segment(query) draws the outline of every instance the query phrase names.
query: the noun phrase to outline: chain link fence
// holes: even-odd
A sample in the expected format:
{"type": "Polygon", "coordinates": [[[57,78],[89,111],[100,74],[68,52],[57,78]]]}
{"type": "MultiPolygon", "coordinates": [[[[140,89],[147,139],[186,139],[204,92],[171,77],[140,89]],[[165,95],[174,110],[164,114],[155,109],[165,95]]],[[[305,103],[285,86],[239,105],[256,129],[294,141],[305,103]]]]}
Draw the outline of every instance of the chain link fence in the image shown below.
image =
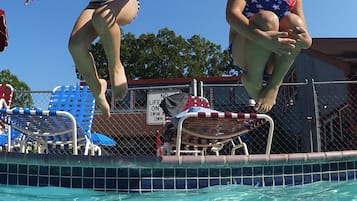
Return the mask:
{"type": "MultiPolygon", "coordinates": [[[[311,80],[301,83],[284,83],[280,89],[276,104],[268,114],[274,119],[275,127],[271,153],[277,154],[282,153],[312,152],[325,151],[337,151],[357,149],[357,82],[317,82],[311,80]]],[[[128,95],[120,102],[111,101],[112,117],[108,120],[102,116],[100,110],[96,111],[92,127],[92,132],[102,133],[112,138],[117,142],[117,146],[102,147],[102,155],[139,156],[148,156],[157,154],[157,146],[163,139],[163,132],[166,126],[162,111],[158,105],[161,98],[179,91],[194,95],[203,96],[208,99],[211,108],[219,111],[242,112],[249,113],[254,112],[249,103],[249,98],[242,85],[236,83],[232,84],[198,83],[194,82],[180,85],[141,87],[130,86],[128,95]]],[[[258,128],[250,131],[241,138],[247,145],[250,154],[260,154],[265,153],[269,124],[263,124],[258,128]]],[[[35,106],[46,110],[51,91],[31,91],[35,106]]],[[[229,155],[232,147],[228,146],[221,153],[229,155]]],[[[238,150],[235,154],[244,154],[238,150]]],[[[14,93],[27,93],[17,91],[14,93]]]]}

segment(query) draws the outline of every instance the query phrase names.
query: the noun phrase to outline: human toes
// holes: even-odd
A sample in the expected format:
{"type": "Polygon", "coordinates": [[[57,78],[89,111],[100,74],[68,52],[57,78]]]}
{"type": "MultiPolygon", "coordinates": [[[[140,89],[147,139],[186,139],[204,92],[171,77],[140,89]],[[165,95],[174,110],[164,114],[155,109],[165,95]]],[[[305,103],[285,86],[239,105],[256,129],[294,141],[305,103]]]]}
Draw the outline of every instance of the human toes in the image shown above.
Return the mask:
{"type": "Polygon", "coordinates": [[[266,113],[270,111],[271,109],[271,107],[265,104],[259,103],[257,103],[254,108],[255,111],[259,113],[266,113]]]}

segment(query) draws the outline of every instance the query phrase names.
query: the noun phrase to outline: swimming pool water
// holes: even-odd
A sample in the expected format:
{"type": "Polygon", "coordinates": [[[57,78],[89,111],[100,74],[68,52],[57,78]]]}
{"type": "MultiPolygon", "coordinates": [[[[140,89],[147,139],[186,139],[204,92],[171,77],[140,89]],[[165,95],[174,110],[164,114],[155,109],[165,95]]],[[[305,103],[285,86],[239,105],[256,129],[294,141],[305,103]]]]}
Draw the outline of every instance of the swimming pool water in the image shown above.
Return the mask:
{"type": "Polygon", "coordinates": [[[0,186],[0,200],[39,201],[51,201],[55,200],[68,201],[115,201],[119,200],[134,201],[239,201],[243,200],[282,201],[292,200],[293,201],[322,201],[326,200],[331,201],[346,201],[357,200],[357,181],[348,181],[346,182],[318,182],[301,186],[277,187],[256,187],[240,185],[231,185],[217,186],[198,190],[182,191],[173,191],[159,192],[136,194],[100,192],[96,191],[81,189],[72,189],[53,187],[8,186],[0,186]]]}

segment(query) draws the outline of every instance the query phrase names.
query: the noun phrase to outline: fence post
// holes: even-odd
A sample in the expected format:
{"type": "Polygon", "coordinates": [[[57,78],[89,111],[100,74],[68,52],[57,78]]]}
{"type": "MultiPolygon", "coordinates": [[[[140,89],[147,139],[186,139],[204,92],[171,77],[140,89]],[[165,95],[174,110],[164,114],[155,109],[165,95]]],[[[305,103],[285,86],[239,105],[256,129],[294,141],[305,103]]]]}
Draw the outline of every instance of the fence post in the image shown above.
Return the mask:
{"type": "Polygon", "coordinates": [[[197,96],[197,80],[195,79],[192,80],[193,90],[193,95],[196,96],[197,96]]]}
{"type": "Polygon", "coordinates": [[[315,151],[320,152],[321,152],[321,144],[320,127],[321,127],[320,124],[319,110],[318,105],[317,91],[316,90],[314,79],[312,79],[312,83],[313,97],[314,108],[315,122],[316,133],[315,134],[315,142],[313,143],[315,148],[315,151]]]}

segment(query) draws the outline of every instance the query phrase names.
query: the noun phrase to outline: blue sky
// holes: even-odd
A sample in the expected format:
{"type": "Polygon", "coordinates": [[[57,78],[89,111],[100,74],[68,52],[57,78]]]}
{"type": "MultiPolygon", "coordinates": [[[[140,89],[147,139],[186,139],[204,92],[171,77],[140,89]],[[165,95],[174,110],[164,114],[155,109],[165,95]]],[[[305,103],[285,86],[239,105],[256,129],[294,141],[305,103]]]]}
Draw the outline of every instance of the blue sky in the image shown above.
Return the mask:
{"type": "MultiPolygon", "coordinates": [[[[73,24],[81,10],[86,6],[89,0],[33,0],[29,6],[24,6],[23,0],[0,0],[0,8],[4,9],[6,13],[9,35],[9,46],[0,55],[0,70],[8,69],[22,81],[26,82],[32,90],[50,90],[59,84],[72,84],[77,82],[73,62],[67,48],[68,37],[72,29],[73,24]]],[[[143,33],[157,33],[158,30],[166,27],[174,31],[178,35],[188,38],[196,34],[224,47],[228,46],[227,38],[228,32],[228,26],[225,20],[225,0],[141,0],[141,9],[135,21],[131,24],[123,27],[124,32],[130,32],[138,36],[143,33]]],[[[357,37],[356,14],[357,0],[304,0],[304,9],[309,31],[313,37],[357,37]]]]}

